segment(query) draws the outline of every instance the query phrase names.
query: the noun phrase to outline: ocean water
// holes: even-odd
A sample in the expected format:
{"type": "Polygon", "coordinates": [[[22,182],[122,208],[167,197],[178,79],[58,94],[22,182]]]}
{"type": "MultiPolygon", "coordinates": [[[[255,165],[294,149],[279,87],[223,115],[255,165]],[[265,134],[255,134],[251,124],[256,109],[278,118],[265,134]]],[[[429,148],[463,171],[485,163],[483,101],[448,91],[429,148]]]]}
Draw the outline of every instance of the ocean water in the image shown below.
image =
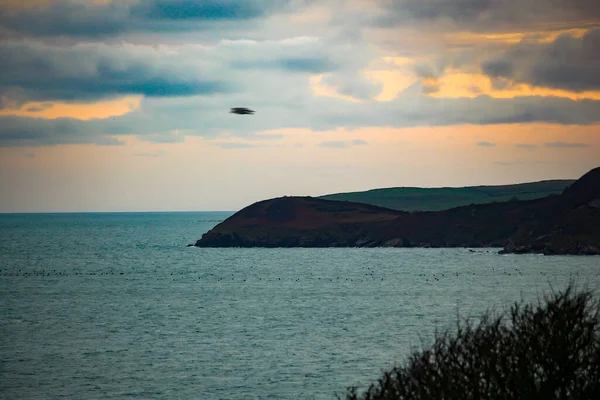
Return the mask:
{"type": "Polygon", "coordinates": [[[477,316],[490,307],[500,309],[515,301],[535,299],[552,288],[560,289],[571,279],[579,286],[600,287],[600,257],[547,257],[536,255],[498,255],[495,249],[204,249],[184,247],[231,213],[127,213],[119,214],[60,214],[0,215],[0,399],[333,399],[349,386],[367,387],[383,370],[403,361],[412,349],[431,342],[434,330],[454,327],[457,317],[477,316]]]}

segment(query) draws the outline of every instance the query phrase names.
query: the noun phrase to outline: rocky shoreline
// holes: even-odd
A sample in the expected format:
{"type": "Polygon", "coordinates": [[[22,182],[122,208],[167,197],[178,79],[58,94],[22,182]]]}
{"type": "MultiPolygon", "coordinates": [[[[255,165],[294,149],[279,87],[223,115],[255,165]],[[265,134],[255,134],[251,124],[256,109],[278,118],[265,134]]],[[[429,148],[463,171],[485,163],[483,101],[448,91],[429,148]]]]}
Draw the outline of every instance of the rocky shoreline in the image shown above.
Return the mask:
{"type": "Polygon", "coordinates": [[[600,255],[600,246],[578,242],[573,243],[569,245],[564,246],[555,245],[551,243],[538,243],[524,244],[516,245],[513,241],[509,240],[502,250],[499,251],[499,254],[532,254],[555,255],[600,255]]]}

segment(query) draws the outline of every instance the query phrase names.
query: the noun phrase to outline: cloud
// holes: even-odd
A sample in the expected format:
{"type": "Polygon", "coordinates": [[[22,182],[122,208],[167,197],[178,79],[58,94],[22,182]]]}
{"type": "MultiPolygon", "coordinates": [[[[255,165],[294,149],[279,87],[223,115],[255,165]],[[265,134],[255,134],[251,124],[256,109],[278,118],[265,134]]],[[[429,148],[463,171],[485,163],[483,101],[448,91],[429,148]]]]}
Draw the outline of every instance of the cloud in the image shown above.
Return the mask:
{"type": "Polygon", "coordinates": [[[325,148],[338,149],[349,148],[349,147],[366,145],[369,143],[365,141],[360,139],[355,139],[357,140],[347,141],[325,141],[318,144],[319,147],[325,148]]]}
{"type": "Polygon", "coordinates": [[[309,88],[306,81],[309,75],[324,72],[343,75],[343,79],[353,82],[360,82],[365,79],[360,72],[370,58],[358,59],[337,44],[310,37],[301,37],[285,40],[247,41],[223,40],[212,46],[190,44],[175,46],[156,46],[125,44],[83,43],[72,46],[61,46],[28,41],[0,41],[0,68],[3,72],[0,76],[0,95],[4,107],[20,105],[27,101],[78,101],[88,102],[108,98],[129,95],[140,95],[160,98],[190,96],[205,96],[238,92],[253,93],[255,97],[266,89],[273,90],[280,98],[284,93],[279,85],[286,84],[288,93],[297,92],[292,86],[297,86],[305,95],[309,88]]]}
{"type": "MultiPolygon", "coordinates": [[[[289,92],[281,90],[281,97],[272,98],[271,91],[260,91],[260,81],[256,81],[257,95],[262,98],[256,114],[249,117],[234,116],[228,112],[231,104],[241,104],[243,99],[239,93],[216,97],[153,98],[145,99],[138,111],[108,119],[83,121],[65,118],[54,120],[49,120],[21,117],[0,117],[0,146],[35,145],[66,143],[99,143],[100,139],[114,141],[121,135],[134,135],[147,140],[162,140],[178,130],[182,136],[193,135],[216,139],[226,133],[231,137],[250,139],[257,138],[259,132],[290,128],[303,128],[318,131],[334,130],[338,128],[387,127],[445,126],[466,124],[485,125],[504,123],[550,122],[565,124],[587,124],[600,122],[600,102],[591,100],[574,101],[562,98],[536,97],[524,97],[512,99],[498,99],[482,96],[476,98],[438,99],[425,96],[400,96],[395,100],[387,102],[370,101],[362,103],[353,103],[333,98],[314,97],[299,86],[290,86],[289,92]]],[[[286,81],[275,77],[272,84],[285,88],[286,81]]]]}
{"type": "Polygon", "coordinates": [[[249,40],[222,40],[211,54],[227,63],[232,69],[246,71],[250,70],[259,71],[263,74],[278,71],[306,74],[343,73],[355,80],[359,80],[357,72],[365,67],[375,55],[359,45],[349,46],[327,39],[311,36],[301,36],[279,40],[265,40],[261,41],[249,40]],[[365,57],[356,58],[352,53],[360,53],[365,57]]]}
{"type": "Polygon", "coordinates": [[[156,143],[180,143],[184,142],[185,136],[182,131],[177,130],[167,132],[159,133],[154,133],[138,135],[138,138],[144,141],[156,143]]]}
{"type": "Polygon", "coordinates": [[[338,94],[360,100],[371,99],[375,97],[381,92],[383,85],[379,83],[375,83],[366,79],[365,77],[355,73],[356,72],[344,73],[330,74],[323,79],[322,83],[335,89],[338,94]]]}
{"type": "Polygon", "coordinates": [[[590,145],[589,144],[579,143],[571,143],[558,141],[556,142],[550,142],[544,143],[545,148],[546,147],[553,148],[583,148],[590,147],[590,145]]]}
{"type": "Polygon", "coordinates": [[[110,46],[103,44],[82,44],[71,47],[53,46],[40,43],[20,41],[0,42],[0,68],[3,72],[0,76],[0,95],[30,101],[49,101],[53,100],[74,101],[90,101],[123,95],[141,95],[153,97],[204,95],[226,92],[230,89],[224,80],[216,78],[204,78],[202,68],[182,58],[169,58],[147,46],[110,46]]]}
{"type": "Polygon", "coordinates": [[[205,1],[201,2],[193,0],[153,0],[138,3],[133,7],[132,12],[133,15],[143,16],[149,19],[161,20],[240,20],[253,19],[262,16],[266,13],[266,9],[261,7],[255,2],[245,0],[213,1],[205,1]]]}
{"type": "Polygon", "coordinates": [[[486,141],[481,141],[477,143],[477,146],[484,147],[493,147],[497,146],[493,143],[486,141]]]}
{"type": "Polygon", "coordinates": [[[50,103],[44,103],[37,106],[33,106],[26,108],[26,111],[29,112],[39,112],[47,110],[52,108],[54,106],[50,103]]]}
{"type": "Polygon", "coordinates": [[[167,152],[163,150],[159,150],[155,152],[145,153],[134,153],[133,156],[140,157],[150,157],[154,158],[155,157],[159,157],[163,156],[167,154],[167,152]]]}
{"type": "Polygon", "coordinates": [[[319,147],[328,148],[336,148],[334,149],[343,148],[347,148],[349,147],[349,143],[344,141],[325,141],[318,144],[319,147]]]}
{"type": "Polygon", "coordinates": [[[600,19],[600,6],[595,0],[533,0],[511,1],[487,0],[400,0],[398,1],[381,1],[383,11],[373,21],[376,26],[385,27],[397,27],[412,24],[418,25],[429,22],[435,23],[440,29],[480,31],[519,31],[531,29],[535,30],[539,27],[559,29],[580,25],[582,21],[591,21],[600,19]]]}
{"type": "MultiPolygon", "coordinates": [[[[20,118],[0,118],[0,146],[14,145],[98,142],[118,143],[119,135],[133,135],[148,141],[162,142],[180,140],[189,134],[214,139],[226,134],[249,141],[259,132],[287,128],[305,128],[315,131],[331,130],[336,128],[442,126],[448,125],[544,122],[564,124],[586,124],[600,121],[599,103],[592,100],[575,101],[553,97],[520,97],[509,99],[496,99],[488,97],[442,99],[423,95],[423,88],[435,89],[436,78],[444,74],[444,64],[435,61],[419,63],[419,80],[390,101],[381,102],[372,100],[383,88],[364,76],[363,71],[384,54],[360,35],[349,38],[344,36],[343,16],[348,16],[344,10],[333,14],[335,29],[329,30],[329,20],[325,19],[324,28],[314,29],[312,24],[294,26],[282,18],[267,18],[264,29],[244,27],[227,33],[203,31],[182,41],[162,42],[154,46],[127,43],[130,37],[121,36],[118,41],[66,43],[56,40],[6,40],[0,43],[0,97],[5,107],[30,101],[93,102],[107,98],[120,98],[131,94],[143,96],[139,108],[119,117],[85,122],[65,119],[61,122],[20,118]],[[316,75],[322,77],[322,84],[334,87],[337,93],[361,101],[357,103],[315,94],[310,80],[316,75]],[[233,116],[227,112],[232,106],[247,106],[258,111],[254,116],[233,116]],[[301,29],[314,35],[282,38],[283,33],[301,29]],[[282,23],[280,31],[271,32],[270,28],[282,23]],[[243,40],[231,40],[241,33],[247,37],[243,40]],[[172,131],[182,132],[174,137],[172,131]],[[261,35],[269,39],[259,41],[261,35]]],[[[270,2],[255,1],[251,3],[264,8],[263,16],[218,16],[216,22],[242,25],[242,21],[271,17],[273,12],[287,12],[301,2],[291,1],[280,7],[270,2]]],[[[178,19],[173,15],[151,15],[147,8],[144,19],[153,23],[205,25],[200,11],[178,19]]],[[[28,13],[41,13],[69,2],[57,1],[52,7],[34,9],[28,13]]],[[[115,13],[125,6],[130,13],[133,6],[114,1],[115,13]]],[[[152,0],[145,7],[162,3],[152,0]]],[[[87,4],[81,12],[88,15],[87,4]]]]}
{"type": "Polygon", "coordinates": [[[125,31],[127,26],[130,14],[130,5],[120,3],[98,4],[91,2],[86,2],[67,0],[59,0],[36,7],[13,8],[6,4],[0,5],[0,27],[18,34],[28,36],[63,36],[100,37],[110,35],[116,35],[125,31]]]}
{"type": "Polygon", "coordinates": [[[537,148],[537,145],[532,144],[518,143],[519,144],[515,144],[515,147],[522,149],[531,150],[533,150],[537,148]]]}
{"type": "Polygon", "coordinates": [[[246,139],[251,140],[279,140],[285,138],[285,134],[271,133],[267,134],[261,133],[251,133],[246,136],[246,139]]]}
{"type": "Polygon", "coordinates": [[[85,121],[69,118],[46,119],[26,117],[0,116],[0,147],[29,147],[48,146],[64,144],[93,144],[105,146],[110,145],[123,145],[124,141],[109,133],[109,129],[100,126],[107,121],[85,121]]]}
{"type": "Polygon", "coordinates": [[[332,63],[326,58],[309,57],[305,58],[297,57],[299,58],[285,58],[278,61],[277,64],[279,67],[289,71],[308,72],[313,74],[317,74],[337,69],[336,65],[332,63]]]}
{"type": "Polygon", "coordinates": [[[384,46],[390,51],[414,57],[413,74],[422,80],[424,93],[435,93],[440,90],[439,82],[449,68],[463,73],[480,74],[482,70],[491,77],[494,89],[510,87],[516,82],[529,83],[534,86],[579,91],[598,89],[598,58],[594,57],[600,46],[594,32],[600,20],[600,3],[592,0],[526,0],[522,1],[470,0],[409,0],[387,1],[381,0],[380,4],[383,11],[370,22],[377,27],[389,28],[379,35],[379,45],[384,46]],[[558,38],[552,43],[548,43],[551,38],[558,38]],[[560,32],[567,32],[560,37],[560,32]]]}
{"type": "Polygon", "coordinates": [[[316,74],[337,70],[339,67],[326,56],[309,56],[307,57],[285,57],[280,59],[260,61],[233,61],[231,65],[233,68],[240,69],[260,69],[269,70],[267,69],[283,70],[293,72],[316,74]]]}
{"type": "Polygon", "coordinates": [[[0,5],[0,27],[19,35],[45,37],[61,36],[99,39],[135,32],[159,33],[214,30],[220,27],[231,29],[241,29],[245,23],[277,13],[293,11],[290,0],[212,0],[208,1],[182,0],[113,1],[104,3],[70,0],[57,0],[38,7],[26,7],[16,8],[7,4],[0,5]]]}
{"type": "Polygon", "coordinates": [[[577,92],[589,90],[600,90],[600,56],[600,29],[592,29],[580,38],[567,35],[561,35],[551,43],[529,42],[522,42],[490,60],[484,61],[481,65],[483,72],[493,78],[504,78],[541,87],[561,89],[577,92]]]}
{"type": "Polygon", "coordinates": [[[238,142],[218,142],[216,143],[212,143],[213,145],[218,147],[222,149],[244,149],[257,147],[261,147],[262,145],[248,143],[238,142]]]}
{"type": "Polygon", "coordinates": [[[379,103],[357,104],[332,104],[321,111],[311,108],[314,113],[312,128],[318,128],[321,123],[341,127],[385,126],[394,127],[429,126],[443,126],[464,124],[485,125],[508,123],[547,122],[565,124],[586,124],[600,121],[600,114],[597,112],[600,102],[591,100],[574,101],[570,99],[532,96],[507,99],[497,99],[486,96],[480,96],[475,98],[439,99],[426,96],[401,96],[393,101],[379,103]]]}

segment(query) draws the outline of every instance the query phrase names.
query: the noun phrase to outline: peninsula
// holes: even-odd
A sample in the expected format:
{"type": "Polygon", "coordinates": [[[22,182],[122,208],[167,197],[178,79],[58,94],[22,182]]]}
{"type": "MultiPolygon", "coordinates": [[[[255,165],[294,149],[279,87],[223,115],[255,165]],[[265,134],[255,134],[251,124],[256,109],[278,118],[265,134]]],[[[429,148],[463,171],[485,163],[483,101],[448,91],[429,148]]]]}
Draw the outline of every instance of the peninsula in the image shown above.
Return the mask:
{"type": "Polygon", "coordinates": [[[424,211],[414,212],[395,210],[357,202],[328,200],[310,197],[283,197],[257,202],[241,210],[206,233],[193,245],[199,247],[502,247],[501,253],[586,254],[600,254],[600,167],[592,170],[571,184],[561,193],[531,200],[517,200],[467,205],[439,211],[424,211]]]}

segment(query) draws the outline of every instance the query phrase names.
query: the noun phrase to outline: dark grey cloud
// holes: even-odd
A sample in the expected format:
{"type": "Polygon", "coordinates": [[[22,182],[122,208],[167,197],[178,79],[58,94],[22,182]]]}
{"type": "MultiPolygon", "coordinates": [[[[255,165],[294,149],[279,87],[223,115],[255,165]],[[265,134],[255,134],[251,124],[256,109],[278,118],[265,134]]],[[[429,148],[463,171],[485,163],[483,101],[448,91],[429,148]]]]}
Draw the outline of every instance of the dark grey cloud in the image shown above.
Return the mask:
{"type": "Polygon", "coordinates": [[[116,35],[125,31],[130,22],[131,14],[130,6],[119,2],[104,4],[66,0],[59,0],[43,6],[16,8],[8,4],[0,4],[0,27],[10,31],[27,36],[55,36],[100,37],[116,35]]]}
{"type": "Polygon", "coordinates": [[[323,83],[332,87],[335,88],[336,92],[342,95],[351,97],[356,99],[363,100],[371,99],[378,95],[383,88],[382,84],[371,81],[353,71],[330,74],[324,78],[322,82],[323,83]]]}
{"type": "MultiPolygon", "coordinates": [[[[600,116],[595,116],[600,106],[600,102],[591,100],[574,101],[564,98],[531,96],[508,99],[492,99],[480,95],[481,103],[474,101],[471,115],[460,115],[463,119],[472,121],[470,123],[487,125],[492,124],[515,123],[544,122],[562,124],[586,124],[600,120],[600,116]]],[[[448,109],[453,109],[452,104],[448,104],[444,117],[451,119],[448,109]]]]}
{"type": "Polygon", "coordinates": [[[137,2],[123,2],[117,1],[104,4],[85,1],[58,0],[41,7],[29,7],[17,8],[0,4],[0,28],[25,36],[51,37],[56,36],[91,38],[111,37],[126,33],[149,32],[205,31],[216,28],[218,23],[231,22],[227,27],[232,28],[240,27],[240,23],[253,20],[290,9],[290,0],[217,0],[203,1],[187,0],[144,0],[137,2]]]}
{"type": "Polygon", "coordinates": [[[416,75],[420,78],[425,79],[436,79],[443,75],[445,65],[443,65],[441,61],[437,59],[437,62],[429,62],[425,64],[418,64],[414,67],[414,71],[416,75]]]}
{"type": "MultiPolygon", "coordinates": [[[[144,113],[133,113],[120,119],[124,128],[141,124],[148,128],[159,129],[163,126],[183,130],[202,127],[202,134],[206,135],[214,130],[246,135],[255,132],[288,128],[309,128],[320,131],[344,127],[348,129],[363,127],[385,127],[444,126],[462,124],[484,125],[510,123],[546,122],[562,124],[587,124],[600,122],[600,101],[588,100],[575,101],[565,98],[533,96],[508,99],[498,99],[486,96],[450,99],[416,95],[400,96],[394,100],[386,102],[369,101],[354,103],[326,97],[313,97],[309,91],[300,94],[299,107],[295,101],[289,101],[284,90],[274,102],[270,90],[260,97],[268,97],[269,101],[251,104],[258,112],[250,118],[232,118],[227,112],[231,98],[207,98],[171,99],[173,107],[166,107],[163,100],[151,99],[143,105],[144,113]],[[159,115],[169,115],[169,119],[159,120],[159,115]],[[142,118],[141,115],[153,115],[150,119],[142,118]]],[[[234,99],[242,99],[244,95],[234,95],[234,99]]]]}
{"type": "Polygon", "coordinates": [[[595,0],[523,0],[519,1],[509,0],[400,0],[396,1],[382,1],[385,12],[375,19],[375,25],[386,27],[405,26],[411,24],[421,24],[425,22],[436,22],[440,28],[479,31],[530,30],[534,31],[542,26],[546,29],[563,29],[573,27],[579,27],[587,21],[598,21],[600,17],[600,4],[595,0]]]}
{"type": "Polygon", "coordinates": [[[600,29],[592,29],[580,38],[573,37],[569,35],[561,35],[552,43],[523,42],[516,45],[500,55],[490,60],[483,62],[481,66],[483,72],[493,78],[506,78],[536,86],[569,90],[578,92],[588,90],[600,90],[600,29]]]}
{"type": "Polygon", "coordinates": [[[312,37],[300,37],[278,41],[224,40],[213,46],[190,44],[171,47],[159,47],[123,43],[116,45],[100,43],[84,43],[66,46],[27,40],[0,41],[0,108],[16,108],[28,101],[75,101],[84,102],[129,95],[139,95],[158,98],[191,97],[240,93],[251,93],[262,102],[269,103],[275,93],[279,99],[290,93],[306,95],[309,89],[305,75],[323,73],[340,75],[344,90],[369,94],[369,84],[360,72],[367,60],[358,59],[335,44],[312,37]],[[273,91],[267,99],[255,95],[264,92],[266,86],[273,91]],[[286,85],[286,90],[281,90],[281,84],[286,85]]]}
{"type": "Polygon", "coordinates": [[[387,3],[386,10],[387,14],[378,20],[384,26],[393,26],[409,20],[433,20],[442,18],[446,18],[461,22],[462,21],[467,22],[477,18],[486,11],[494,8],[494,0],[453,0],[447,1],[425,0],[402,0],[387,3]]]}
{"type": "Polygon", "coordinates": [[[327,58],[309,57],[306,58],[299,57],[295,58],[285,58],[277,61],[278,65],[285,70],[291,71],[306,72],[316,74],[332,71],[338,69],[338,66],[327,58]]]}
{"type": "Polygon", "coordinates": [[[289,57],[285,56],[278,59],[264,60],[235,60],[231,63],[231,67],[238,69],[260,69],[267,70],[271,69],[303,73],[318,74],[335,71],[341,68],[339,64],[330,59],[328,55],[317,55],[319,56],[293,57],[289,57]]]}
{"type": "MultiPolygon", "coordinates": [[[[480,96],[472,99],[466,98],[449,99],[424,96],[402,96],[393,101],[376,104],[344,104],[342,109],[332,105],[320,113],[320,117],[313,118],[313,128],[321,126],[325,128],[329,126],[381,126],[400,127],[423,126],[445,126],[461,124],[487,125],[498,124],[540,122],[563,124],[588,124],[600,121],[600,102],[592,100],[575,101],[565,98],[533,96],[507,99],[497,99],[486,96],[480,96]]],[[[319,115],[318,111],[314,110],[315,114],[319,115]]]]}
{"type": "Polygon", "coordinates": [[[132,14],[136,16],[142,16],[149,19],[164,20],[240,20],[257,18],[265,15],[267,9],[260,6],[259,2],[246,0],[210,1],[184,0],[155,0],[140,2],[133,7],[132,14]]]}
{"type": "Polygon", "coordinates": [[[484,147],[493,147],[497,146],[493,143],[486,141],[481,141],[477,143],[477,146],[484,147]]]}
{"type": "Polygon", "coordinates": [[[112,47],[101,44],[81,45],[69,47],[53,46],[28,41],[0,42],[0,96],[14,99],[18,102],[31,101],[90,101],[124,95],[141,95],[153,97],[162,97],[204,95],[226,92],[229,88],[225,81],[201,77],[197,68],[192,68],[180,59],[162,58],[154,50],[123,46],[112,47]]]}
{"type": "Polygon", "coordinates": [[[555,148],[586,148],[591,146],[589,144],[581,143],[573,143],[557,141],[558,142],[550,142],[544,143],[545,148],[546,147],[555,148]]]}
{"type": "Polygon", "coordinates": [[[96,123],[68,118],[48,119],[8,116],[0,116],[0,146],[4,147],[19,146],[37,147],[64,144],[86,144],[109,145],[119,145],[125,143],[112,135],[102,134],[96,123]]]}
{"type": "Polygon", "coordinates": [[[54,106],[50,103],[43,103],[38,106],[32,106],[27,108],[26,111],[31,112],[39,112],[47,110],[52,108],[54,106]]]}
{"type": "Polygon", "coordinates": [[[292,72],[303,74],[320,74],[333,73],[337,75],[341,73],[350,74],[355,78],[361,70],[365,68],[374,55],[361,45],[347,46],[330,39],[311,36],[299,36],[280,40],[267,40],[261,41],[249,40],[223,41],[219,43],[216,57],[226,58],[229,66],[237,70],[243,70],[245,74],[248,70],[260,71],[264,74],[274,71],[292,72]],[[362,57],[355,57],[359,51],[362,57]]]}

